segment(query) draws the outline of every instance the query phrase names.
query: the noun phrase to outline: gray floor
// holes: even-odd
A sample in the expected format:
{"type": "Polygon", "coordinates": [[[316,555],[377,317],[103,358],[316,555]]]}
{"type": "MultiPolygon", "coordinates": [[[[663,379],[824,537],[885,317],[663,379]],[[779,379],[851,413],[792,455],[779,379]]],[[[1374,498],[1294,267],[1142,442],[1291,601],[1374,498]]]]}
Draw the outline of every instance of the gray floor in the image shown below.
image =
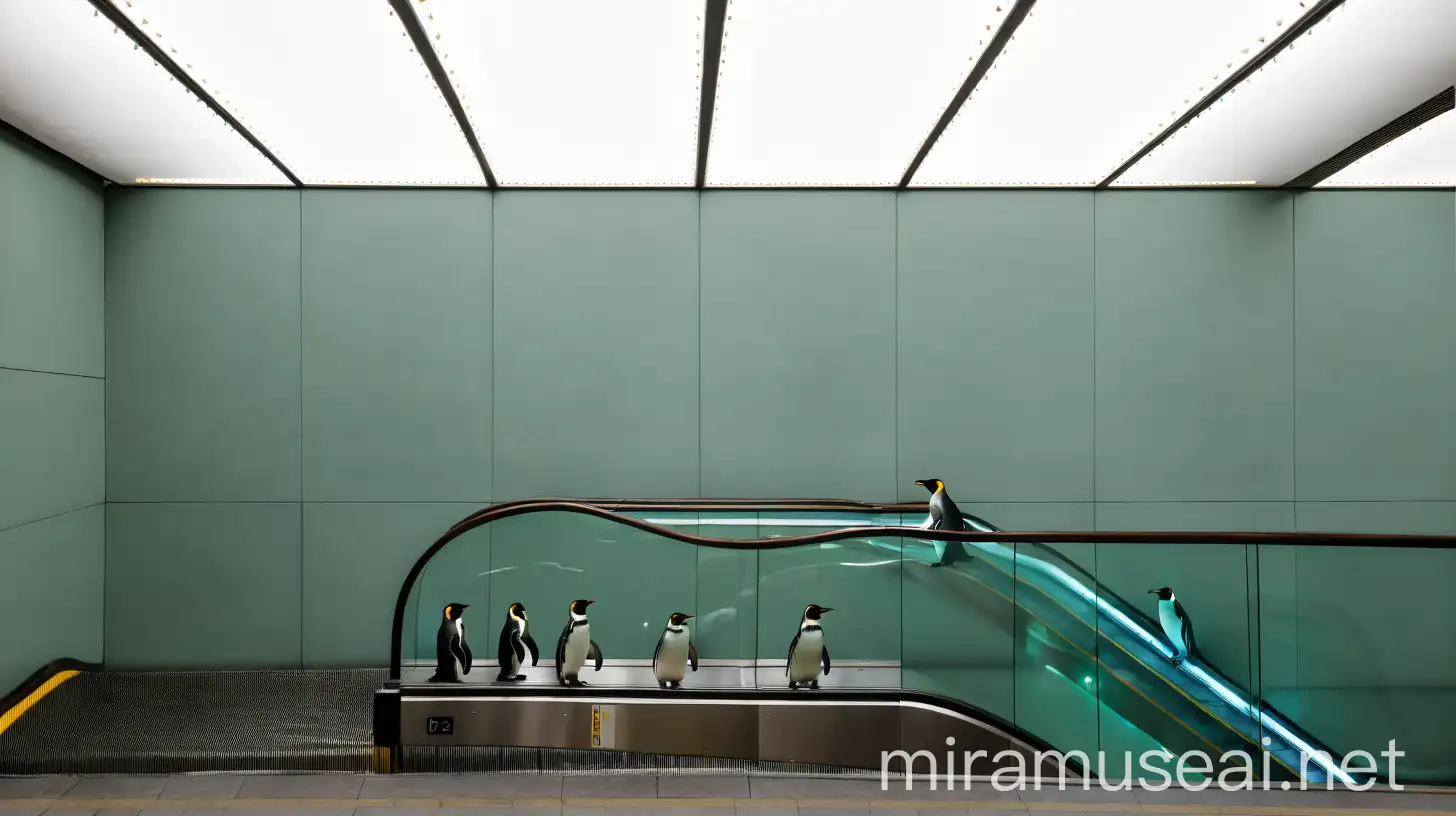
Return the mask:
{"type": "Polygon", "coordinates": [[[1326,815],[1456,811],[1456,793],[1371,791],[1106,791],[1099,789],[997,791],[987,782],[974,783],[971,790],[929,791],[920,784],[906,792],[900,780],[884,791],[877,780],[788,777],[619,775],[613,776],[471,775],[447,776],[259,775],[253,776],[111,777],[52,777],[0,779],[0,816],[283,816],[289,814],[325,816],[489,816],[513,813],[577,815],[617,813],[688,814],[865,814],[966,813],[987,811],[1035,814],[1077,813],[1126,814],[1189,813],[1326,815]]]}

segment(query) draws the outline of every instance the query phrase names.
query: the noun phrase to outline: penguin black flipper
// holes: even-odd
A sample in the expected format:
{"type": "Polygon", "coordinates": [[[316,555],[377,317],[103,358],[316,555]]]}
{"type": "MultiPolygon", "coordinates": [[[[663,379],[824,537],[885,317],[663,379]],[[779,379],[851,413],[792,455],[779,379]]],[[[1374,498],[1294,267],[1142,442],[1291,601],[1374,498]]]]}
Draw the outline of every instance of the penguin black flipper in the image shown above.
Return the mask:
{"type": "Polygon", "coordinates": [[[654,672],[656,672],[659,657],[666,635],[666,630],[661,634],[654,650],[652,661],[654,672]]]}
{"type": "Polygon", "coordinates": [[[826,645],[821,646],[822,664],[823,670],[826,677],[830,672],[831,662],[829,652],[826,645]]]}
{"type": "Polygon", "coordinates": [[[692,671],[696,672],[698,669],[698,657],[694,645],[689,641],[689,659],[692,671]]]}
{"type": "Polygon", "coordinates": [[[565,649],[568,637],[571,630],[570,622],[564,629],[559,639],[556,651],[555,662],[556,674],[559,682],[564,682],[563,669],[565,661],[565,649]]]}
{"type": "Polygon", "coordinates": [[[463,655],[462,665],[464,674],[469,674],[473,664],[473,655],[466,640],[462,637],[457,641],[460,645],[463,655]]]}
{"type": "Polygon", "coordinates": [[[497,680],[502,681],[510,680],[513,675],[509,674],[515,653],[514,644],[516,634],[513,626],[508,622],[502,630],[498,646],[498,664],[500,669],[497,680]]]}
{"type": "Polygon", "coordinates": [[[531,664],[534,668],[538,663],[538,648],[534,640],[528,632],[522,636],[522,641],[525,647],[529,650],[531,657],[531,664]]]}
{"type": "Polygon", "coordinates": [[[588,658],[594,659],[594,663],[595,671],[601,671],[603,663],[603,658],[601,650],[595,641],[590,641],[589,644],[588,658]]]}
{"type": "Polygon", "coordinates": [[[801,634],[796,633],[790,644],[786,661],[786,665],[785,672],[786,676],[789,674],[790,668],[795,650],[801,634]]]}
{"type": "Polygon", "coordinates": [[[1193,627],[1191,620],[1180,602],[1175,597],[1174,604],[1175,612],[1181,623],[1181,633],[1186,651],[1185,658],[1194,656],[1196,652],[1193,627]]]}
{"type": "Polygon", "coordinates": [[[462,642],[458,635],[450,638],[449,647],[449,651],[460,664],[465,673],[468,673],[468,665],[465,651],[462,647],[462,642]]]}

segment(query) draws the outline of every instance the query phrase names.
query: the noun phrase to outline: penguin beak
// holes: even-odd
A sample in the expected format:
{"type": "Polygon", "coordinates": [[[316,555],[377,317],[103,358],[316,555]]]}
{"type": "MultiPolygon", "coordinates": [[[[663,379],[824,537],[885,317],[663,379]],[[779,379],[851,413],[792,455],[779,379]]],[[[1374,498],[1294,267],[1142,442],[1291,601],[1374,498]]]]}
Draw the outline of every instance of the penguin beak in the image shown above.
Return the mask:
{"type": "Polygon", "coordinates": [[[827,613],[833,611],[833,609],[831,608],[825,608],[821,607],[819,610],[820,614],[827,613]]]}
{"type": "Polygon", "coordinates": [[[1147,594],[1156,594],[1158,590],[1151,589],[1147,591],[1147,594]]]}
{"type": "Polygon", "coordinates": [[[596,602],[593,600],[587,600],[585,603],[586,606],[590,606],[596,602]]]}
{"type": "Polygon", "coordinates": [[[695,615],[685,615],[683,616],[684,620],[687,620],[695,618],[695,615]]]}

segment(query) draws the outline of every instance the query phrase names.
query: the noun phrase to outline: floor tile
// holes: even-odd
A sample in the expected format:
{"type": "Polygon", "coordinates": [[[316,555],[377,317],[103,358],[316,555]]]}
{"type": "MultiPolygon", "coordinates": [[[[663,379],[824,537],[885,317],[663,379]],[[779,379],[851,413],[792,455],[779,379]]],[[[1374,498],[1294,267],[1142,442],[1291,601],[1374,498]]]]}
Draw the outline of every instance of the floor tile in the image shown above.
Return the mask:
{"type": "Polygon", "coordinates": [[[1023,802],[1034,803],[1053,802],[1110,804],[1115,803],[1133,805],[1127,810],[1136,811],[1140,802],[1134,790],[1107,790],[1094,782],[1085,789],[1079,784],[1073,784],[1069,781],[1065,789],[1059,788],[1056,782],[1044,782],[1039,790],[1033,785],[1016,792],[1023,802]]]}
{"type": "Polygon", "coordinates": [[[589,799],[600,798],[639,798],[652,799],[657,797],[657,777],[649,775],[573,775],[564,777],[561,794],[562,799],[581,798],[589,799]]]}
{"type": "Polygon", "coordinates": [[[52,799],[60,797],[77,782],[77,777],[58,777],[0,778],[0,799],[52,799]]]}
{"type": "Polygon", "coordinates": [[[223,816],[352,816],[354,808],[339,808],[305,807],[298,808],[286,807],[279,808],[229,808],[223,816]]]}
{"type": "Polygon", "coordinates": [[[749,779],[752,798],[795,798],[844,799],[867,799],[877,795],[881,784],[876,780],[823,778],[819,777],[753,777],[749,779]]]}
{"type": "Polygon", "coordinates": [[[23,807],[17,807],[13,808],[0,805],[0,816],[39,816],[46,811],[52,802],[48,801],[44,804],[34,805],[28,804],[23,807]]]}
{"type": "Polygon", "coordinates": [[[114,798],[121,799],[156,798],[164,788],[168,779],[160,777],[125,776],[99,777],[82,778],[66,792],[62,799],[87,799],[114,798]]]}
{"type": "Polygon", "coordinates": [[[246,777],[236,796],[241,799],[262,798],[358,798],[364,778],[360,776],[338,775],[270,775],[246,777]]]}
{"type": "Polygon", "coordinates": [[[750,780],[745,776],[671,775],[657,777],[658,798],[721,799],[750,798],[750,780]]]}
{"type": "MultiPolygon", "coordinates": [[[[96,811],[96,816],[139,816],[141,811],[138,809],[118,809],[104,808],[96,811]]],[[[182,811],[173,811],[170,816],[182,816],[182,811]]]]}
{"type": "Polygon", "coordinates": [[[97,810],[93,808],[79,808],[51,807],[44,812],[49,816],[95,816],[97,810]]]}
{"type": "Polygon", "coordinates": [[[360,799],[394,799],[409,798],[432,799],[460,799],[479,798],[502,799],[535,798],[560,799],[563,779],[559,776],[526,774],[469,775],[374,776],[365,779],[359,794],[360,799]]]}
{"type": "Polygon", "coordinates": [[[168,778],[158,798],[163,800],[170,799],[230,799],[236,796],[244,781],[243,777],[229,776],[195,775],[197,776],[175,776],[168,778]]]}

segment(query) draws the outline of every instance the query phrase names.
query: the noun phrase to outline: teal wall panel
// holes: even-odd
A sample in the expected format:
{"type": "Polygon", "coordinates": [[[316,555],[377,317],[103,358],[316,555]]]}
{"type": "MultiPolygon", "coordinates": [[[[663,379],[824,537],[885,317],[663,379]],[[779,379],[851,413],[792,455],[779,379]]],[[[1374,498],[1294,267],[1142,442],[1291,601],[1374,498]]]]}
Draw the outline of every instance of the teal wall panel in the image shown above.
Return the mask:
{"type": "Polygon", "coordinates": [[[898,498],[923,501],[925,493],[913,480],[930,477],[944,479],[955,497],[973,497],[978,501],[1089,501],[1093,499],[1092,353],[1093,317],[1093,195],[1089,192],[929,192],[909,193],[900,198],[898,228],[898,498]]]}
{"type": "Polygon", "coordinates": [[[110,188],[106,243],[108,398],[108,501],[296,501],[300,499],[300,200],[298,191],[242,190],[141,190],[110,188]]]}
{"type": "Polygon", "coordinates": [[[106,508],[106,662],[110,669],[204,667],[297,667],[301,661],[301,509],[298,503],[162,504],[109,503],[106,508]]]}
{"type": "Polygon", "coordinates": [[[104,201],[101,182],[70,162],[0,129],[0,622],[0,695],[5,694],[46,663],[68,657],[96,663],[102,659],[105,469],[104,290],[103,267],[104,201]]]}
{"type": "Polygon", "coordinates": [[[6,622],[0,629],[0,694],[7,693],[46,663],[64,656],[90,662],[101,662],[103,655],[102,619],[104,530],[104,507],[93,506],[0,532],[0,619],[6,622]]]}
{"type": "Polygon", "coordinates": [[[105,502],[104,429],[104,383],[101,379],[0,369],[0,464],[0,530],[105,502]]]}
{"type": "Polygon", "coordinates": [[[1295,527],[1295,511],[1293,502],[1151,502],[1133,503],[1101,502],[1096,505],[1096,529],[1106,531],[1205,531],[1224,532],[1293,531],[1295,527]]]}
{"type": "Polygon", "coordinates": [[[102,244],[104,231],[102,184],[67,162],[39,152],[0,131],[0,367],[104,377],[102,244]]]}
{"type": "Polygon", "coordinates": [[[1456,535],[1456,502],[1301,502],[1296,505],[1298,529],[1303,532],[1337,532],[1456,535]]]}
{"type": "MultiPolygon", "coordinates": [[[[1093,503],[1037,503],[1033,502],[1013,503],[972,503],[956,502],[964,513],[975,515],[999,529],[1014,531],[1086,531],[1095,529],[1095,511],[1093,503]]],[[[923,524],[927,518],[906,519],[908,523],[923,524]]]]}
{"type": "Polygon", "coordinates": [[[1096,375],[1097,499],[1101,501],[1293,501],[1293,240],[1292,197],[1281,192],[1107,192],[1096,196],[1096,375]]]}
{"type": "Polygon", "coordinates": [[[1450,357],[1456,341],[1456,198],[1447,192],[1360,192],[1313,192],[1296,198],[1296,374],[1298,497],[1300,501],[1456,500],[1456,366],[1450,357]]]}
{"type": "Polygon", "coordinates": [[[543,496],[697,496],[699,488],[699,342],[698,197],[692,192],[617,192],[508,192],[497,197],[495,275],[495,472],[498,499],[543,496]]]}
{"type": "Polygon", "coordinates": [[[896,495],[895,408],[895,196],[876,192],[711,192],[702,194],[702,493],[711,496],[826,496],[879,500],[896,495]]]}
{"type": "Polygon", "coordinates": [[[484,191],[402,191],[310,190],[303,193],[303,496],[310,501],[414,501],[487,502],[491,495],[491,199],[484,191]]]}
{"type": "MultiPolygon", "coordinates": [[[[475,504],[416,504],[310,503],[303,505],[302,550],[302,660],[305,665],[340,666],[387,666],[392,622],[398,593],[409,570],[425,548],[461,519],[480,508],[475,504]]],[[[406,638],[414,634],[415,620],[406,618],[406,638]]]]}

